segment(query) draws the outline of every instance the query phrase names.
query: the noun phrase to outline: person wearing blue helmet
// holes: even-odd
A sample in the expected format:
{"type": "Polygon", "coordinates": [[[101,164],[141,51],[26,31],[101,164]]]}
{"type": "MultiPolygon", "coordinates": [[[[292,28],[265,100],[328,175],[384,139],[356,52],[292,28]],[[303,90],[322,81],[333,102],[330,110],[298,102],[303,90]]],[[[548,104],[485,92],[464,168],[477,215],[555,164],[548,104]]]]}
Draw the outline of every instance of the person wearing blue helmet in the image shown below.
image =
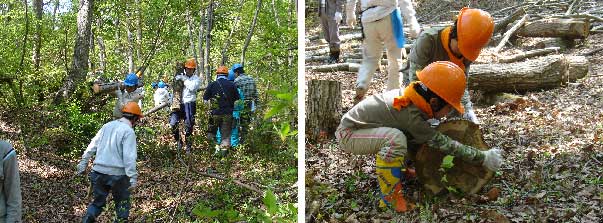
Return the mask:
{"type": "Polygon", "coordinates": [[[124,105],[125,105],[129,102],[137,102],[144,97],[144,92],[143,88],[138,87],[139,83],[139,79],[137,75],[133,73],[129,73],[123,82],[125,89],[121,89],[118,84],[118,89],[114,93],[118,99],[115,105],[113,113],[113,118],[117,119],[121,118],[123,115],[121,111],[124,105]]]}
{"type": "MultiPolygon", "coordinates": [[[[155,107],[165,103],[171,103],[171,100],[169,91],[167,90],[167,86],[163,81],[159,81],[157,84],[155,92],[153,96],[154,102],[155,107]]],[[[169,108],[167,107],[163,110],[169,110],[169,108]]]]}
{"type": "Polygon", "coordinates": [[[252,116],[258,103],[258,94],[255,80],[250,76],[246,74],[242,65],[237,63],[233,65],[231,69],[232,69],[236,76],[235,80],[235,84],[237,88],[241,90],[245,99],[244,101],[244,107],[241,113],[241,118],[240,120],[241,128],[240,136],[243,140],[249,129],[249,125],[251,121],[252,116]]]}
{"type": "Polygon", "coordinates": [[[227,80],[228,72],[228,68],[225,66],[219,66],[216,71],[217,76],[216,80],[208,84],[203,96],[205,103],[213,105],[210,113],[211,115],[208,122],[207,137],[212,142],[219,131],[222,137],[219,145],[216,145],[215,155],[225,157],[231,145],[230,137],[232,128],[232,116],[235,102],[240,99],[234,83],[227,80]]]}

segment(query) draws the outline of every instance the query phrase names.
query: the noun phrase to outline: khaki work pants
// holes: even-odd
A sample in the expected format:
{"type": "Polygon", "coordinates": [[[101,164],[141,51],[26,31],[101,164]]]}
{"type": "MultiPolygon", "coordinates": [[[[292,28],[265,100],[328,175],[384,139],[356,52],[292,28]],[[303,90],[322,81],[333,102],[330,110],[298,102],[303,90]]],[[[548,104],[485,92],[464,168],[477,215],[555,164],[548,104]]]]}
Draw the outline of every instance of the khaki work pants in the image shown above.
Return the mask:
{"type": "Polygon", "coordinates": [[[340,126],[335,133],[335,135],[341,147],[347,152],[358,155],[378,154],[384,161],[389,162],[396,158],[404,157],[407,152],[407,139],[403,132],[395,128],[383,127],[364,129],[353,129],[340,126]]]}
{"type": "Polygon", "coordinates": [[[359,70],[356,84],[356,88],[364,89],[368,89],[373,76],[381,59],[383,48],[384,45],[387,51],[388,66],[387,71],[388,71],[387,90],[391,90],[400,88],[400,70],[402,58],[401,57],[401,48],[398,48],[395,41],[392,30],[391,15],[387,15],[387,16],[377,21],[366,23],[362,23],[364,35],[363,46],[363,58],[361,66],[359,70]]]}

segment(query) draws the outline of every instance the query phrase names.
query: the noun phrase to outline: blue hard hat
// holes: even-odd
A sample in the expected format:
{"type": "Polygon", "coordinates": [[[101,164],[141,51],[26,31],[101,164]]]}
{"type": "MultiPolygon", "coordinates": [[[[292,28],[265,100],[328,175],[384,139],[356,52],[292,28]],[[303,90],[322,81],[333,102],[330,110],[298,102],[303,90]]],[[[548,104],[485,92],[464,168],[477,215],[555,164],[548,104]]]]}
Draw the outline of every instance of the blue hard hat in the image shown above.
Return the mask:
{"type": "Polygon", "coordinates": [[[127,86],[134,86],[138,85],[138,79],[137,75],[133,73],[129,73],[126,77],[125,81],[124,79],[124,84],[127,86]]]}
{"type": "Polygon", "coordinates": [[[162,88],[166,87],[166,85],[163,81],[159,81],[157,85],[159,87],[157,88],[162,88]]]}
{"type": "Polygon", "coordinates": [[[235,79],[235,74],[233,70],[234,69],[230,69],[228,72],[228,80],[230,81],[234,81],[235,79]]]}
{"type": "Polygon", "coordinates": [[[151,84],[152,88],[154,88],[158,86],[159,85],[155,82],[152,82],[151,84]]]}
{"type": "Polygon", "coordinates": [[[230,68],[233,70],[233,71],[239,68],[242,68],[243,66],[241,64],[237,63],[235,64],[230,68]]]}

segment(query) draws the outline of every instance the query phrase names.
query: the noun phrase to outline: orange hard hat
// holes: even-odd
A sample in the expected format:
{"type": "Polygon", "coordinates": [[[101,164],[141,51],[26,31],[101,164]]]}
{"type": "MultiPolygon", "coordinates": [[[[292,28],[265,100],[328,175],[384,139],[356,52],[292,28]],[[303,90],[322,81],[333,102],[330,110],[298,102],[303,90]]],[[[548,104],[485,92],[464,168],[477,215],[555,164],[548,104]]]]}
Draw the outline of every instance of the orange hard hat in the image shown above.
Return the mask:
{"type": "Polygon", "coordinates": [[[226,74],[227,76],[228,72],[228,68],[225,66],[219,66],[217,69],[216,73],[219,75],[220,74],[226,74]]]}
{"type": "Polygon", "coordinates": [[[458,47],[463,56],[471,61],[475,61],[479,55],[482,48],[486,45],[493,34],[494,26],[494,21],[489,13],[479,9],[475,9],[464,7],[460,12],[458,17],[457,24],[458,47]]]}
{"type": "Polygon", "coordinates": [[[422,70],[417,72],[418,79],[428,88],[444,100],[462,114],[464,113],[464,108],[460,102],[465,90],[466,84],[466,79],[463,70],[457,65],[449,61],[437,61],[428,65],[422,70]]]}
{"type": "Polygon", "coordinates": [[[128,113],[136,115],[141,117],[142,119],[143,115],[139,106],[136,102],[129,102],[122,108],[122,112],[124,113],[128,113]]]}
{"type": "Polygon", "coordinates": [[[196,62],[194,58],[189,58],[191,59],[186,60],[185,64],[185,68],[196,68],[196,62]]]}

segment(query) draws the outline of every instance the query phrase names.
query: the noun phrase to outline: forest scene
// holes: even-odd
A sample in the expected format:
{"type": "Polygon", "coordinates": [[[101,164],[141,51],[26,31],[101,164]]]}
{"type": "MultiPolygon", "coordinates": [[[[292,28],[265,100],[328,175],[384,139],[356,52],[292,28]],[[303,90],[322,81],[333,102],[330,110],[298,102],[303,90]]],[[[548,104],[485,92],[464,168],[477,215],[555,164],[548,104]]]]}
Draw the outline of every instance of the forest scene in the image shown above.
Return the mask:
{"type": "MultiPolygon", "coordinates": [[[[494,20],[493,34],[469,70],[468,87],[475,112],[480,121],[479,130],[487,147],[502,149],[502,164],[489,181],[473,194],[463,194],[453,187],[445,188],[442,193],[432,195],[420,180],[407,180],[404,193],[411,210],[399,214],[391,208],[379,207],[380,189],[375,155],[357,155],[344,151],[335,135],[342,116],[354,108],[356,79],[363,60],[363,36],[360,26],[351,27],[346,24],[346,12],[339,26],[341,52],[338,61],[333,62],[318,13],[320,1],[306,1],[305,71],[306,95],[306,133],[305,172],[306,195],[305,222],[590,222],[601,222],[603,218],[603,186],[601,165],[603,161],[603,7],[602,1],[576,0],[549,0],[453,1],[418,0],[412,1],[421,30],[450,25],[463,7],[477,8],[489,13],[494,20]],[[332,104],[326,108],[317,106],[316,100],[332,104]]],[[[364,101],[386,90],[388,62],[384,51],[364,101]]],[[[406,64],[416,38],[409,37],[410,26],[404,20],[406,41],[403,49],[402,70],[406,64]]],[[[443,172],[454,165],[450,159],[444,158],[433,164],[443,172]]],[[[356,1],[356,16],[360,16],[360,1],[356,1]]]]}
{"type": "MultiPolygon", "coordinates": [[[[97,192],[90,183],[93,164],[84,163],[85,171],[78,175],[80,158],[99,130],[107,123],[112,123],[117,91],[127,94],[120,86],[129,86],[130,76],[139,81],[132,86],[145,94],[137,101],[143,117],[122,105],[123,117],[138,117],[135,125],[137,182],[130,195],[129,222],[297,222],[297,158],[297,87],[297,2],[288,0],[228,0],[224,1],[142,0],[129,1],[67,0],[0,0],[0,85],[0,139],[11,143],[18,156],[23,222],[81,222],[97,192]],[[213,137],[208,138],[208,126],[215,115],[212,99],[203,99],[210,85],[232,73],[240,77],[244,74],[254,80],[256,93],[246,127],[237,127],[242,133],[236,146],[225,147],[213,137]],[[177,85],[198,76],[196,90],[183,94],[180,105],[155,108],[154,95],[157,89],[167,89],[171,95],[179,95],[177,85]],[[186,119],[181,117],[175,133],[184,137],[185,147],[175,141],[170,123],[170,116],[173,111],[186,112],[186,119]],[[192,109],[197,113],[181,110],[193,97],[192,109]],[[186,133],[189,119],[194,120],[190,136],[186,133]]],[[[99,222],[112,222],[116,215],[114,195],[109,195],[103,212],[95,219],[99,222]]]]}

